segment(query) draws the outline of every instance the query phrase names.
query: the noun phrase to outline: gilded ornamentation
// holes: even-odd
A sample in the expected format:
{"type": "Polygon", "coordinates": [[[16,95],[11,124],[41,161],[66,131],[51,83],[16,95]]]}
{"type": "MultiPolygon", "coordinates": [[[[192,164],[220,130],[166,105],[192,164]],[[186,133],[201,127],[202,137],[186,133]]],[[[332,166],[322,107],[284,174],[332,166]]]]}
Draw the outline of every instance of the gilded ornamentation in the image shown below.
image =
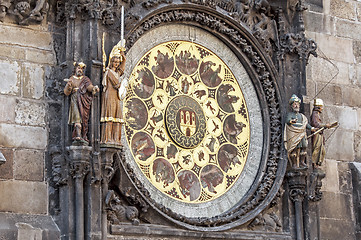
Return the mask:
{"type": "Polygon", "coordinates": [[[166,195],[183,202],[199,203],[213,200],[229,190],[242,172],[248,154],[250,126],[246,104],[241,90],[235,78],[230,70],[221,59],[207,49],[197,44],[184,41],[174,41],[161,44],[153,48],[138,62],[130,76],[124,112],[126,129],[132,129],[126,132],[126,136],[136,162],[143,173],[153,185],[166,195]]]}

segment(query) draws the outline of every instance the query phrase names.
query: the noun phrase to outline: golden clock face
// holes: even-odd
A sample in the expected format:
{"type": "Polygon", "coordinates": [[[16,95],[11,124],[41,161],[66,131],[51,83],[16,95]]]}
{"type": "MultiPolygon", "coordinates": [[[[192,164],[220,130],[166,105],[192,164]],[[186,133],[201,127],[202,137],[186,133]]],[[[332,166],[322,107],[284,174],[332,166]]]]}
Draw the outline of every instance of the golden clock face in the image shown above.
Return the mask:
{"type": "Polygon", "coordinates": [[[250,125],[247,106],[240,87],[236,79],[226,64],[212,52],[201,45],[185,41],[173,41],[160,44],[153,48],[144,55],[137,64],[130,75],[127,93],[124,103],[125,134],[134,159],[144,175],[158,190],[170,197],[179,201],[190,203],[200,203],[214,200],[229,190],[237,180],[242,172],[247,159],[250,140],[250,125]]]}

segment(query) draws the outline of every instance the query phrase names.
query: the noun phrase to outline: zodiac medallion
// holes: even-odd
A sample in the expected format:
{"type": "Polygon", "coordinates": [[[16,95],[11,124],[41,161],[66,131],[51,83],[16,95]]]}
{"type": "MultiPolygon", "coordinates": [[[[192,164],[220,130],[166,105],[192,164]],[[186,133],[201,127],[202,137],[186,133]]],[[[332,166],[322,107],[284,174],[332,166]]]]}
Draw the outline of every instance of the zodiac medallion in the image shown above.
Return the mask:
{"type": "Polygon", "coordinates": [[[161,192],[174,200],[188,203],[201,203],[211,201],[219,197],[232,187],[243,171],[248,155],[250,140],[250,123],[248,113],[247,104],[237,80],[227,65],[215,54],[201,45],[185,41],[172,41],[163,43],[152,48],[143,56],[135,66],[130,76],[124,107],[126,138],[134,159],[141,171],[150,182],[154,186],[161,192]]]}

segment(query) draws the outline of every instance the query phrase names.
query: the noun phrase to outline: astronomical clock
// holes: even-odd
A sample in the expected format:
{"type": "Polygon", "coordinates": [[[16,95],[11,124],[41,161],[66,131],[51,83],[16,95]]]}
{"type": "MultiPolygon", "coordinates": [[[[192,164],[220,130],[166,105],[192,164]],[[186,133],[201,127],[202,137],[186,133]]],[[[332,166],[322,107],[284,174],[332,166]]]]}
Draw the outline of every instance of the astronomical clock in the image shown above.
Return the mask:
{"type": "Polygon", "coordinates": [[[158,27],[132,42],[132,46],[127,54],[127,59],[131,59],[125,72],[128,81],[127,92],[123,102],[123,117],[125,122],[122,138],[124,149],[124,163],[125,171],[135,187],[149,205],[165,218],[186,228],[199,231],[216,231],[229,229],[242,224],[256,217],[273,199],[278,190],[278,184],[282,179],[277,177],[277,171],[283,171],[283,162],[278,162],[281,137],[277,129],[280,123],[278,106],[273,80],[274,75],[266,60],[252,43],[245,38],[241,42],[243,51],[239,51],[210,33],[200,29],[174,24],[158,27]]]}
{"type": "Polygon", "coordinates": [[[243,96],[242,90],[229,67],[214,53],[205,47],[198,44],[186,41],[169,41],[158,45],[149,50],[138,62],[130,75],[127,93],[124,103],[124,112],[126,139],[130,147],[131,153],[137,165],[148,181],[158,189],[160,193],[177,201],[193,204],[208,202],[218,198],[227,192],[237,180],[244,169],[249,149],[251,125],[249,119],[247,104],[243,96]]]}

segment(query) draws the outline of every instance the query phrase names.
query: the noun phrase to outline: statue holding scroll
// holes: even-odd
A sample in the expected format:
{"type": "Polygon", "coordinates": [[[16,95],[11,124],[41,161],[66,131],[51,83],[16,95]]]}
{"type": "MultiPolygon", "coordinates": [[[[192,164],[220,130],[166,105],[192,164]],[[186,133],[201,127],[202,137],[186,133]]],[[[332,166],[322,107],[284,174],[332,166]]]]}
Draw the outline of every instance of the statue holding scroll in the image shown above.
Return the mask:
{"type": "Polygon", "coordinates": [[[307,118],[303,114],[299,112],[301,100],[294,94],[290,99],[289,102],[293,112],[289,112],[286,119],[284,138],[285,147],[287,151],[289,160],[293,168],[307,168],[306,160],[307,152],[308,141],[307,143],[306,129],[315,130],[308,122],[307,118]]]}

